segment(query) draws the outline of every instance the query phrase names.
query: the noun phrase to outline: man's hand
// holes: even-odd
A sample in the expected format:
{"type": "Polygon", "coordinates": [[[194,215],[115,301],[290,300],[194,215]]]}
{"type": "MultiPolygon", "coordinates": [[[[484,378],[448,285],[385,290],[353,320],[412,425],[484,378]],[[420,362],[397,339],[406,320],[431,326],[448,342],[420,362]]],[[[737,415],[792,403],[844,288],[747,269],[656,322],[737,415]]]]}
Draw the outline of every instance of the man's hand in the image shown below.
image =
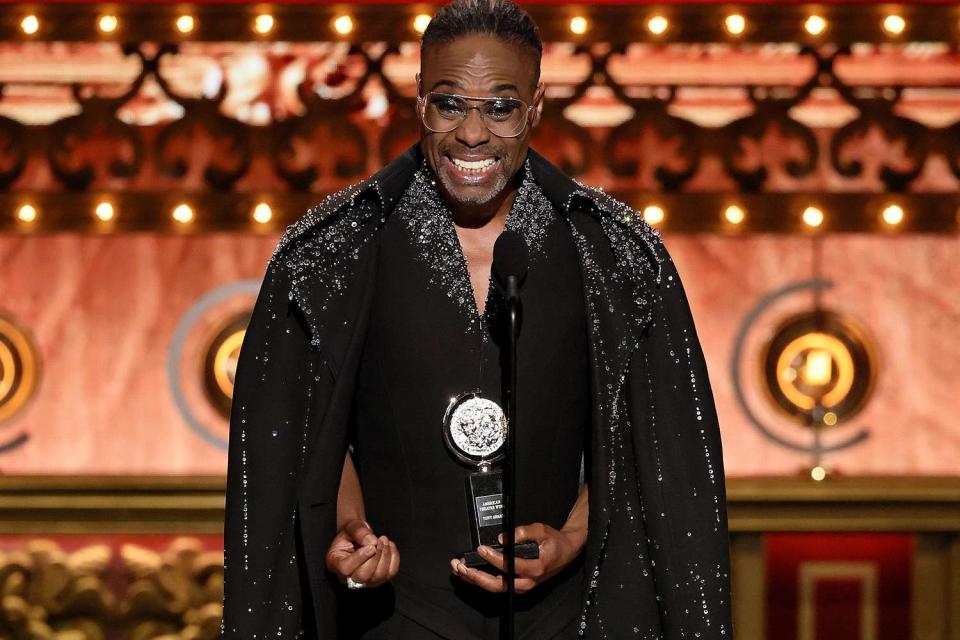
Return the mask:
{"type": "MultiPolygon", "coordinates": [[[[555,575],[572,562],[579,554],[586,540],[585,530],[560,531],[541,523],[535,523],[515,528],[515,542],[536,541],[539,545],[539,559],[515,559],[515,592],[520,593],[526,592],[555,575]]],[[[491,592],[506,592],[506,584],[504,575],[495,576],[481,570],[466,567],[461,559],[455,559],[450,562],[453,574],[467,582],[491,592]]],[[[506,560],[502,553],[482,544],[478,549],[482,557],[502,572],[506,572],[506,560]]],[[[504,542],[502,533],[499,541],[504,542]]]]}
{"type": "Polygon", "coordinates": [[[384,536],[376,537],[366,522],[360,519],[352,519],[344,524],[336,534],[326,554],[326,567],[338,577],[342,584],[346,582],[347,577],[368,587],[378,586],[392,579],[398,573],[400,557],[396,544],[384,536]]]}

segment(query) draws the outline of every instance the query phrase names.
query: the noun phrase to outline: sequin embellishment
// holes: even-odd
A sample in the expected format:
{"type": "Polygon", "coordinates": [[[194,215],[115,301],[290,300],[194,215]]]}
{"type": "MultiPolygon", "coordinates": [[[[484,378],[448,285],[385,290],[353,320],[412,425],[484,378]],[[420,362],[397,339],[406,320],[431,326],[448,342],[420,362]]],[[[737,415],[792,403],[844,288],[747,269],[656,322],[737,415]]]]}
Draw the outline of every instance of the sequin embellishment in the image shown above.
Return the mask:
{"type": "MultiPolygon", "coordinates": [[[[419,259],[430,268],[429,284],[441,288],[456,304],[467,320],[466,329],[470,332],[476,331],[476,323],[492,316],[499,305],[498,293],[492,282],[488,294],[483,316],[479,316],[469,275],[468,266],[456,232],[452,216],[437,190],[432,172],[424,163],[415,174],[410,184],[397,204],[394,214],[400,216],[417,249],[419,259]]],[[[542,253],[542,247],[549,224],[557,218],[553,206],[534,181],[528,162],[524,166],[524,178],[506,219],[505,228],[515,230],[523,236],[530,251],[530,263],[534,263],[542,253]]]]}

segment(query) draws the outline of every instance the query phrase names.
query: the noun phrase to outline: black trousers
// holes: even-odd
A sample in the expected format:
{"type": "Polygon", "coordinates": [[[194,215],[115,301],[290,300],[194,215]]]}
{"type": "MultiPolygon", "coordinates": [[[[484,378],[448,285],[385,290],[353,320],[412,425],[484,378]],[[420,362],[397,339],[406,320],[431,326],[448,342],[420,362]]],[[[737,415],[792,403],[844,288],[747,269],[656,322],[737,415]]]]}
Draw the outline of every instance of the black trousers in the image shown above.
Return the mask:
{"type": "MultiPolygon", "coordinates": [[[[369,590],[340,593],[338,617],[340,630],[338,637],[344,640],[437,640],[499,640],[504,594],[491,594],[452,578],[455,590],[435,588],[411,582],[402,574],[395,577],[392,583],[369,590]]],[[[518,596],[514,638],[518,640],[579,640],[583,567],[581,558],[569,567],[532,591],[518,596]]]]}
{"type": "MultiPolygon", "coordinates": [[[[358,637],[364,640],[451,640],[445,636],[440,635],[396,611],[391,617],[373,629],[358,637]]],[[[569,625],[558,634],[551,636],[549,639],[534,635],[537,640],[579,640],[578,628],[579,618],[574,618],[569,625]]]]}

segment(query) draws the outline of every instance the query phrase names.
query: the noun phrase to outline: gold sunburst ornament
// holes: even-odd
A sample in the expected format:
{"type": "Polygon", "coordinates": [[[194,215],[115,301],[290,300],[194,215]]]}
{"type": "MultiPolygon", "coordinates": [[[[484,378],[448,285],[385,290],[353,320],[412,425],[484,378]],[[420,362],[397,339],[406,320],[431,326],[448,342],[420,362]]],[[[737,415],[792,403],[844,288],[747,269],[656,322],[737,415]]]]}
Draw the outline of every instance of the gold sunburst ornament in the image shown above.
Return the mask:
{"type": "Polygon", "coordinates": [[[823,309],[806,312],[790,317],[780,325],[764,351],[762,367],[765,375],[766,387],[777,407],[791,417],[807,425],[833,426],[852,417],[862,409],[872,389],[877,369],[875,349],[865,330],[853,318],[823,309]]]}
{"type": "Polygon", "coordinates": [[[9,419],[23,409],[35,391],[39,375],[39,358],[33,342],[26,331],[22,329],[10,318],[0,315],[0,423],[9,419]]]}
{"type": "Polygon", "coordinates": [[[232,316],[219,326],[210,340],[203,361],[203,387],[207,398],[213,407],[225,417],[229,417],[233,394],[236,369],[241,347],[250,315],[250,311],[244,311],[232,316]]]}
{"type": "Polygon", "coordinates": [[[851,317],[819,308],[789,317],[780,324],[763,352],[761,366],[764,376],[764,386],[775,406],[793,420],[812,430],[814,442],[811,450],[815,458],[811,473],[815,480],[825,479],[826,471],[822,464],[823,445],[822,433],[825,428],[831,429],[850,419],[863,409],[873,389],[878,367],[875,347],[866,330],[851,317]]]}

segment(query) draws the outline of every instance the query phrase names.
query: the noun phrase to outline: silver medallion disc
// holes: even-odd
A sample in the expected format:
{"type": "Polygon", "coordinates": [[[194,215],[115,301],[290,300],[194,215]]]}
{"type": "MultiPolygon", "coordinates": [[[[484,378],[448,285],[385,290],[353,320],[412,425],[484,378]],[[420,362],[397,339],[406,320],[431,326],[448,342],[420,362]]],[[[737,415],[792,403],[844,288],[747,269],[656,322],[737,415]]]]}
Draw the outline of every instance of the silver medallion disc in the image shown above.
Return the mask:
{"type": "Polygon", "coordinates": [[[478,392],[469,392],[452,399],[448,407],[444,420],[444,437],[448,446],[455,455],[462,460],[469,463],[492,462],[502,457],[507,435],[507,420],[502,408],[494,401],[481,397],[478,392]]]}

